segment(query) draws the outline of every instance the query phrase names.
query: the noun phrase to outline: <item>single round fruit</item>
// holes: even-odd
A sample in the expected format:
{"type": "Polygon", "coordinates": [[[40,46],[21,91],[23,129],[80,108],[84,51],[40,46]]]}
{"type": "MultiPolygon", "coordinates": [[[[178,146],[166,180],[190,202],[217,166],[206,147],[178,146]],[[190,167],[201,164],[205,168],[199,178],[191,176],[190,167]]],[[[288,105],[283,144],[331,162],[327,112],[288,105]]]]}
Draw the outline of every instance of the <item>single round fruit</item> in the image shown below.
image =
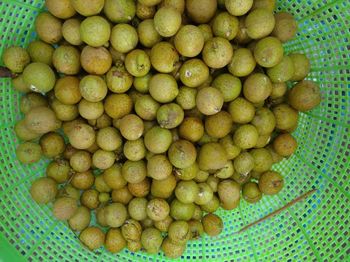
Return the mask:
{"type": "Polygon", "coordinates": [[[26,142],[24,143],[19,145],[16,150],[16,155],[19,161],[24,164],[29,164],[37,162],[41,159],[42,151],[40,145],[30,142],[26,142]]]}
{"type": "Polygon", "coordinates": [[[5,50],[3,54],[3,61],[6,67],[14,73],[22,73],[24,69],[30,62],[30,57],[28,53],[24,48],[14,46],[6,49],[5,50]]]}
{"type": "Polygon", "coordinates": [[[106,43],[107,43],[111,35],[111,27],[108,21],[104,18],[100,16],[92,16],[86,18],[82,22],[80,26],[80,34],[82,41],[89,45],[90,46],[94,47],[98,47],[102,46],[106,43]]]}
{"type": "Polygon", "coordinates": [[[221,218],[214,214],[207,214],[207,215],[203,217],[202,222],[204,230],[209,236],[216,236],[220,234],[222,232],[223,228],[223,222],[221,219],[221,218]]]}
{"type": "Polygon", "coordinates": [[[319,86],[314,82],[312,81],[304,80],[295,85],[289,92],[288,95],[288,101],[291,106],[299,111],[303,112],[311,110],[320,104],[321,100],[321,94],[319,86]]]}
{"type": "Polygon", "coordinates": [[[78,208],[76,199],[75,199],[68,197],[61,197],[56,200],[53,205],[53,215],[59,220],[66,220],[70,219],[74,215],[78,208]]]}
{"type": "Polygon", "coordinates": [[[259,39],[268,36],[273,30],[275,26],[275,18],[272,12],[266,9],[260,8],[256,9],[255,9],[248,14],[245,20],[245,24],[247,28],[247,35],[253,39],[259,39]]]}
{"type": "Polygon", "coordinates": [[[282,156],[287,157],[291,156],[296,150],[298,145],[296,139],[290,134],[288,133],[284,133],[286,134],[281,134],[276,137],[273,142],[273,148],[276,152],[278,154],[282,156]]]}
{"type": "Polygon", "coordinates": [[[233,136],[233,140],[235,144],[239,147],[243,149],[249,149],[254,147],[257,143],[257,142],[259,135],[257,130],[254,126],[250,124],[246,124],[239,127],[235,132],[233,136]]]}
{"type": "Polygon", "coordinates": [[[259,180],[259,188],[261,192],[267,195],[272,195],[276,194],[282,190],[284,184],[284,180],[282,176],[278,173],[273,171],[269,171],[262,174],[259,180]]]}
{"type": "Polygon", "coordinates": [[[56,196],[58,191],[57,187],[57,183],[52,179],[51,178],[41,177],[32,182],[31,189],[30,187],[30,192],[31,196],[36,203],[41,204],[46,204],[54,200],[56,196]]]}
{"type": "Polygon", "coordinates": [[[233,49],[230,43],[227,39],[220,37],[214,37],[206,42],[203,49],[202,54],[203,59],[206,64],[210,67],[215,69],[222,68],[229,64],[231,62],[233,54],[233,49]]]}
{"type": "Polygon", "coordinates": [[[282,44],[280,40],[274,37],[267,37],[258,41],[254,49],[254,56],[256,61],[260,66],[268,68],[273,67],[280,63],[282,61],[284,52],[282,44]]]}
{"type": "Polygon", "coordinates": [[[275,19],[276,23],[274,29],[271,34],[281,40],[283,43],[288,41],[292,39],[296,34],[298,29],[298,25],[296,21],[292,15],[286,12],[282,12],[275,14],[275,19]]]}
{"type": "Polygon", "coordinates": [[[46,64],[38,62],[37,62],[29,64],[27,67],[26,66],[23,72],[23,77],[25,84],[29,86],[30,89],[36,92],[42,93],[46,93],[53,89],[56,81],[56,77],[54,71],[46,64]]]}
{"type": "Polygon", "coordinates": [[[104,245],[105,239],[105,235],[101,229],[96,227],[87,227],[87,228],[83,230],[80,234],[79,238],[82,243],[91,250],[94,250],[99,248],[104,245]]]}
{"type": "Polygon", "coordinates": [[[202,51],[204,44],[204,38],[200,29],[197,27],[193,25],[184,25],[178,32],[175,37],[174,42],[176,48],[181,55],[188,57],[194,57],[198,55],[202,51]]]}
{"type": "Polygon", "coordinates": [[[175,8],[169,7],[161,7],[156,13],[154,17],[154,20],[155,28],[160,35],[164,37],[170,37],[176,34],[179,29],[181,25],[181,21],[182,21],[181,15],[175,8]]]}
{"type": "Polygon", "coordinates": [[[247,182],[249,183],[244,184],[242,189],[242,193],[243,197],[247,202],[251,203],[255,203],[259,201],[262,197],[262,195],[261,191],[260,191],[257,183],[251,182],[247,182]]]}
{"type": "Polygon", "coordinates": [[[196,23],[201,24],[208,23],[212,18],[215,14],[217,10],[217,1],[215,0],[190,0],[186,1],[186,11],[188,16],[196,23]]]}
{"type": "Polygon", "coordinates": [[[198,91],[198,93],[196,99],[196,103],[198,110],[202,113],[206,115],[213,115],[219,112],[220,112],[224,102],[224,98],[221,92],[217,89],[213,87],[205,87],[198,91]]]}
{"type": "Polygon", "coordinates": [[[207,143],[202,146],[199,151],[198,160],[199,168],[202,170],[215,170],[220,169],[224,167],[227,161],[227,158],[225,150],[219,143],[207,143]]]}

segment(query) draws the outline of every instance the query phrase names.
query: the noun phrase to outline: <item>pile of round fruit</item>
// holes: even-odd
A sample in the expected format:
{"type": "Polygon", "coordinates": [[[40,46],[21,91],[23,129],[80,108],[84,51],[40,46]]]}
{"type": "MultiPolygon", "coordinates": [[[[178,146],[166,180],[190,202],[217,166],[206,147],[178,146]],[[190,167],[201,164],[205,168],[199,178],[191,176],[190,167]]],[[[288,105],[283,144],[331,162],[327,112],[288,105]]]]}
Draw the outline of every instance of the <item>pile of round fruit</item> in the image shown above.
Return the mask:
{"type": "Polygon", "coordinates": [[[16,151],[19,161],[26,164],[37,162],[43,156],[53,160],[47,165],[46,176],[33,181],[30,191],[32,197],[39,205],[53,202],[52,211],[57,219],[67,221],[71,229],[78,232],[81,242],[91,250],[104,246],[110,252],[118,252],[127,247],[132,253],[142,249],[149,253],[164,252],[166,256],[173,258],[183,255],[188,240],[199,238],[203,233],[216,237],[223,229],[223,221],[214,213],[219,207],[230,211],[239,205],[241,198],[250,203],[256,203],[265,195],[277,194],[285,183],[281,174],[270,170],[272,165],[293,154],[297,147],[297,142],[291,133],[298,125],[298,111],[307,111],[317,106],[321,100],[319,87],[313,82],[304,80],[310,70],[310,62],[304,54],[285,54],[282,44],[294,37],[297,31],[297,24],[292,15],[284,12],[274,14],[275,0],[93,0],[46,0],[47,11],[40,13],[35,20],[35,28],[39,39],[30,43],[27,49],[12,46],[4,51],[3,59],[5,66],[15,74],[13,84],[16,90],[25,93],[20,99],[20,109],[25,118],[15,125],[15,131],[21,142],[16,151]],[[96,216],[97,225],[90,225],[92,211],[96,216]]]}

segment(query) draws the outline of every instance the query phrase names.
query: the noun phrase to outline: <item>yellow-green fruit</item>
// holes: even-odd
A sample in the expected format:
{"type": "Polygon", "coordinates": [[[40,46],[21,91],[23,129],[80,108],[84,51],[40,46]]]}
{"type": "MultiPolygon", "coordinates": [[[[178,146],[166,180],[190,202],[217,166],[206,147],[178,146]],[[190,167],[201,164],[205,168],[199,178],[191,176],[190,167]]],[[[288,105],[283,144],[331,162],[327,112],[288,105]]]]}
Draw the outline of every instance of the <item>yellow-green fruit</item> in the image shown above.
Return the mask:
{"type": "Polygon", "coordinates": [[[215,14],[217,9],[217,0],[187,0],[186,3],[186,10],[188,15],[194,22],[199,24],[208,23],[215,14]]]}
{"type": "Polygon", "coordinates": [[[59,73],[62,73],[66,75],[73,75],[77,74],[80,70],[80,53],[77,49],[72,46],[60,46],[54,51],[52,59],[53,63],[54,66],[59,73]]]}
{"type": "Polygon", "coordinates": [[[31,90],[42,93],[46,93],[53,89],[54,86],[56,81],[56,77],[54,72],[47,64],[36,62],[37,63],[32,63],[30,64],[24,69],[23,74],[24,79],[25,83],[29,86],[31,90]]]}
{"type": "Polygon", "coordinates": [[[161,103],[166,103],[170,102],[175,99],[179,92],[177,83],[174,77],[169,74],[157,74],[153,76],[152,77],[149,84],[149,91],[152,97],[157,101],[161,103]]]}
{"type": "Polygon", "coordinates": [[[125,66],[128,72],[132,75],[136,77],[142,77],[146,75],[147,75],[151,68],[151,64],[150,59],[146,52],[140,49],[136,49],[127,54],[127,55],[125,59],[125,66]]]}
{"type": "Polygon", "coordinates": [[[284,52],[282,44],[277,38],[273,37],[267,37],[258,41],[254,49],[254,56],[256,60],[256,61],[260,66],[268,68],[275,66],[281,62],[282,61],[284,52]]]}
{"type": "Polygon", "coordinates": [[[311,110],[320,104],[321,100],[321,94],[319,86],[314,82],[312,81],[305,80],[300,82],[292,88],[289,92],[288,97],[288,101],[291,106],[299,111],[305,112],[311,110]]]}
{"type": "Polygon", "coordinates": [[[247,76],[253,72],[256,66],[256,62],[254,58],[253,54],[249,49],[245,48],[240,48],[236,50],[233,53],[232,61],[229,63],[228,68],[229,72],[235,76],[239,77],[243,77],[247,76]]]}
{"type": "Polygon", "coordinates": [[[243,87],[243,91],[244,97],[248,100],[253,103],[259,103],[265,101],[270,95],[272,91],[272,84],[269,78],[265,75],[261,73],[257,73],[249,76],[245,81],[243,87]]]}
{"type": "Polygon", "coordinates": [[[243,149],[249,149],[254,147],[257,143],[259,135],[257,130],[254,125],[246,124],[248,125],[243,125],[238,128],[235,132],[233,138],[234,143],[239,147],[243,149]]]}
{"type": "Polygon", "coordinates": [[[220,37],[214,37],[206,42],[203,49],[202,54],[204,62],[210,67],[215,69],[222,68],[229,64],[232,59],[233,53],[233,49],[230,43],[227,39],[220,37]]]}
{"type": "Polygon", "coordinates": [[[139,24],[137,29],[139,38],[141,44],[146,47],[149,48],[153,47],[156,43],[160,42],[162,38],[159,34],[155,28],[154,21],[153,19],[148,19],[143,21],[139,24]]]}
{"type": "Polygon", "coordinates": [[[222,37],[230,41],[234,39],[236,36],[238,32],[239,28],[239,21],[236,17],[231,15],[227,12],[222,12],[215,16],[212,23],[212,27],[214,35],[217,36],[222,37]]]}
{"type": "Polygon", "coordinates": [[[201,60],[196,58],[188,60],[181,66],[179,73],[180,75],[180,80],[181,80],[183,84],[189,87],[197,87],[203,84],[209,77],[209,69],[205,63],[201,60]]]}
{"type": "Polygon", "coordinates": [[[160,6],[161,4],[162,8],[164,6],[169,6],[175,8],[176,10],[182,14],[184,13],[185,9],[185,0],[164,0],[159,2],[161,2],[160,6]]]}
{"type": "Polygon", "coordinates": [[[273,30],[275,26],[275,18],[272,12],[266,9],[259,8],[250,12],[247,16],[245,20],[245,24],[247,28],[247,35],[253,39],[257,39],[265,37],[269,35],[273,30]]]}
{"type": "Polygon", "coordinates": [[[289,56],[284,56],[281,62],[275,66],[267,69],[267,74],[272,82],[277,83],[281,83],[289,81],[294,75],[295,70],[293,61],[292,60],[289,56]]]}
{"type": "Polygon", "coordinates": [[[176,63],[179,61],[179,55],[177,52],[175,47],[171,44],[167,42],[160,42],[156,44],[152,47],[152,48],[150,56],[152,66],[158,71],[162,73],[170,73],[174,71],[176,63]]]}
{"type": "Polygon", "coordinates": [[[58,191],[57,187],[57,183],[52,179],[51,178],[41,177],[32,182],[31,188],[30,189],[30,193],[33,200],[39,204],[46,204],[54,200],[56,196],[58,191]]]}
{"type": "Polygon", "coordinates": [[[278,173],[273,171],[269,171],[262,174],[259,180],[259,188],[261,192],[267,195],[272,195],[276,194],[281,191],[284,185],[284,180],[282,176],[278,173]]]}
{"type": "Polygon", "coordinates": [[[62,29],[62,33],[65,40],[69,43],[73,45],[79,45],[83,44],[83,41],[81,39],[80,32],[80,28],[81,22],[79,19],[75,18],[73,18],[66,20],[63,24],[62,29]]]}
{"type": "Polygon", "coordinates": [[[227,158],[225,150],[219,143],[207,143],[202,146],[199,152],[198,159],[198,163],[201,170],[216,170],[224,167],[227,161],[227,158]]]}
{"type": "Polygon", "coordinates": [[[70,0],[71,3],[76,11],[80,14],[87,17],[99,14],[102,10],[105,3],[105,0],[95,0],[91,1],[81,0],[70,0]]]}
{"type": "Polygon", "coordinates": [[[132,26],[128,24],[119,24],[115,26],[114,26],[111,33],[110,43],[116,51],[123,53],[126,53],[132,50],[137,46],[138,42],[138,35],[136,29],[132,26]]]}
{"type": "Polygon", "coordinates": [[[194,57],[198,55],[202,50],[204,45],[204,38],[202,33],[200,29],[197,27],[193,25],[187,25],[182,27],[176,35],[174,41],[175,46],[179,53],[184,56],[189,57],[194,57]]]}
{"type": "Polygon", "coordinates": [[[41,134],[47,133],[56,129],[58,125],[58,121],[55,114],[53,110],[52,110],[47,107],[41,106],[32,109],[26,114],[25,118],[25,122],[28,129],[36,133],[41,134]]]}
{"type": "Polygon", "coordinates": [[[294,74],[290,80],[293,81],[300,81],[302,80],[309,74],[310,70],[310,62],[306,55],[304,54],[291,54],[288,56],[292,59],[294,66],[294,70],[295,68],[294,74]]]}
{"type": "Polygon", "coordinates": [[[50,13],[57,17],[57,18],[64,19],[70,18],[76,14],[76,12],[70,0],[62,0],[58,1],[54,0],[46,0],[45,3],[46,6],[50,13]]]}
{"type": "Polygon", "coordinates": [[[110,37],[111,33],[111,28],[109,22],[104,18],[100,16],[94,16],[86,18],[81,24],[80,27],[80,34],[82,41],[83,41],[87,44],[93,47],[97,47],[102,46],[106,43],[107,43],[110,37]]]}
{"type": "Polygon", "coordinates": [[[97,47],[97,48],[89,46],[85,46],[82,51],[81,54],[81,65],[82,67],[87,73],[97,75],[103,75],[108,72],[108,71],[111,67],[112,63],[112,57],[109,51],[104,47],[97,47]]]}
{"type": "Polygon", "coordinates": [[[276,4],[276,0],[254,0],[253,6],[252,9],[263,8],[268,10],[272,12],[275,10],[276,4]]]}
{"type": "Polygon", "coordinates": [[[275,14],[275,18],[276,22],[272,35],[276,37],[283,42],[283,43],[288,41],[293,38],[296,34],[298,29],[298,25],[296,21],[292,15],[286,12],[283,12],[275,14]]]}
{"type": "Polygon", "coordinates": [[[3,56],[3,61],[6,67],[10,70],[15,73],[22,73],[24,69],[30,62],[30,57],[27,51],[23,48],[14,46],[9,48],[5,49],[3,56]]]}
{"type": "Polygon", "coordinates": [[[161,7],[156,13],[154,17],[154,20],[155,28],[160,35],[164,37],[170,37],[176,34],[179,29],[181,25],[181,21],[182,21],[181,15],[175,8],[169,7],[161,7]]]}
{"type": "Polygon", "coordinates": [[[206,115],[213,115],[221,111],[221,109],[224,103],[224,98],[222,94],[218,89],[211,87],[206,87],[199,90],[199,91],[197,95],[196,102],[197,107],[200,112],[206,115]]]}
{"type": "Polygon", "coordinates": [[[111,94],[113,95],[108,95],[104,102],[105,111],[111,118],[116,119],[122,118],[124,116],[130,113],[132,109],[133,105],[133,103],[130,97],[126,94],[111,94]]]}
{"type": "Polygon", "coordinates": [[[81,232],[79,238],[82,243],[83,244],[91,250],[94,250],[99,248],[104,245],[105,239],[105,235],[101,229],[96,227],[88,227],[81,232]]]}
{"type": "Polygon", "coordinates": [[[43,12],[36,17],[35,24],[35,29],[40,39],[45,42],[51,44],[55,44],[59,42],[62,38],[62,22],[57,18],[46,12],[43,12]]]}
{"type": "Polygon", "coordinates": [[[224,97],[224,102],[229,102],[234,100],[239,96],[241,92],[242,86],[241,80],[237,77],[233,76],[230,74],[225,74],[225,73],[216,77],[213,81],[211,85],[221,91],[224,97]]]}
{"type": "Polygon", "coordinates": [[[74,199],[69,197],[60,197],[54,202],[53,207],[53,215],[59,220],[66,220],[70,219],[74,215],[78,208],[77,203],[78,202],[74,199]]]}
{"type": "Polygon", "coordinates": [[[219,216],[212,214],[207,214],[207,215],[203,217],[202,222],[204,230],[209,236],[216,236],[220,234],[222,232],[223,228],[223,222],[219,216]]]}
{"type": "Polygon", "coordinates": [[[225,6],[227,10],[231,15],[236,16],[241,16],[247,13],[252,8],[254,0],[225,0],[225,6]]]}
{"type": "Polygon", "coordinates": [[[104,11],[108,19],[114,23],[126,23],[132,20],[134,17],[136,13],[136,5],[134,0],[105,0],[104,11]]]}

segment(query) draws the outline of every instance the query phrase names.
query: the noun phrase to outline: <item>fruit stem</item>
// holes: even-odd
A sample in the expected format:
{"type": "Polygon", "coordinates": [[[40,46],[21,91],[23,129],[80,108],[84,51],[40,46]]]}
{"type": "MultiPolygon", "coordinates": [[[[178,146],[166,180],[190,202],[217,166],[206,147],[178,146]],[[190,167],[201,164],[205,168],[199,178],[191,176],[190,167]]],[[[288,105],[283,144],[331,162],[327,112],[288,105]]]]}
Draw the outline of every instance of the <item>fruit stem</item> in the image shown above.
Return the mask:
{"type": "Polygon", "coordinates": [[[13,74],[8,68],[0,66],[0,78],[15,78],[16,76],[16,74],[13,74]]]}
{"type": "Polygon", "coordinates": [[[302,195],[291,201],[284,206],[280,208],[268,215],[244,227],[236,233],[240,234],[247,230],[251,227],[260,223],[268,219],[277,215],[288,208],[299,202],[300,202],[308,197],[318,190],[316,189],[312,189],[312,190],[302,195]]]}

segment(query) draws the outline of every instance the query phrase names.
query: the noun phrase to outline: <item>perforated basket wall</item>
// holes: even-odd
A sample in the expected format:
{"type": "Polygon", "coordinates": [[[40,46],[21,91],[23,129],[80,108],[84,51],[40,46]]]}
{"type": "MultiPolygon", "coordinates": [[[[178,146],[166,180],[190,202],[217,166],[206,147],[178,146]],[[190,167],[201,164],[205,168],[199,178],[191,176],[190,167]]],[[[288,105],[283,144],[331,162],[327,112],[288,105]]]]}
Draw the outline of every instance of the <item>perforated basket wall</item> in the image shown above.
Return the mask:
{"type": "MultiPolygon", "coordinates": [[[[279,0],[278,9],[292,12],[299,21],[299,32],[297,38],[284,46],[288,52],[295,51],[307,53],[312,63],[312,71],[309,78],[318,82],[322,89],[323,100],[320,106],[312,112],[300,115],[300,124],[295,134],[299,142],[299,148],[295,155],[273,168],[282,172],[287,184],[282,193],[273,197],[265,197],[258,205],[249,205],[242,201],[240,207],[233,212],[220,211],[219,215],[223,217],[225,230],[218,238],[206,238],[190,243],[182,259],[190,261],[349,261],[350,257],[350,82],[350,2],[346,0],[333,1],[325,0],[279,0]],[[313,187],[319,190],[309,198],[291,207],[277,216],[251,228],[242,234],[234,234],[242,227],[272,212],[313,187]]],[[[0,79],[0,261],[166,261],[163,255],[150,256],[142,253],[134,254],[126,250],[117,255],[109,254],[102,249],[94,253],[82,248],[75,236],[66,225],[53,219],[49,207],[37,205],[31,201],[28,191],[29,185],[33,179],[44,174],[46,162],[28,166],[21,165],[17,160],[14,153],[18,141],[13,130],[14,123],[21,117],[18,108],[19,94],[12,89],[10,80],[0,79]]],[[[33,31],[34,18],[43,7],[43,1],[34,0],[10,1],[1,0],[0,5],[0,55],[6,46],[15,45],[27,46],[30,40],[35,38],[33,31]]]]}

